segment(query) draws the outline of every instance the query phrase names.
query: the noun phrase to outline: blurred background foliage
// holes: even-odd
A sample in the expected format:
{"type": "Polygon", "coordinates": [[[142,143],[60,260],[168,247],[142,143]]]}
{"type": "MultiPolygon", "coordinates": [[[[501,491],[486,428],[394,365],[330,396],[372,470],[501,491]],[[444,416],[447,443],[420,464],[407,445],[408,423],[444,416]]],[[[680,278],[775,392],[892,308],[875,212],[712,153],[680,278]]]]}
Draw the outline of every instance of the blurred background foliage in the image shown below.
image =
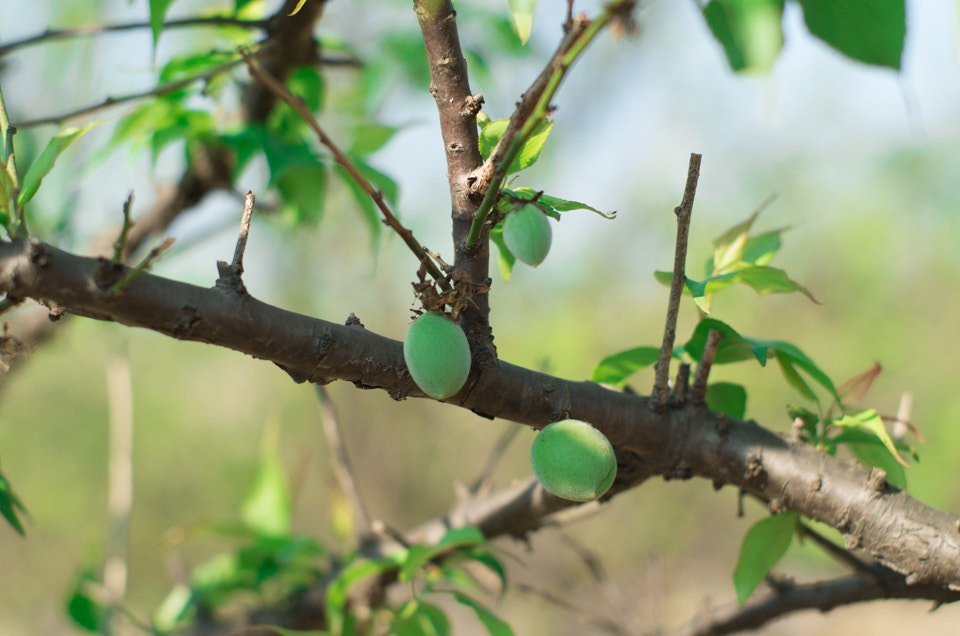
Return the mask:
{"type": "MultiPolygon", "coordinates": [[[[960,312],[960,222],[957,215],[958,123],[957,15],[949,2],[910,2],[902,73],[851,63],[809,36],[792,4],[787,7],[785,50],[768,76],[734,76],[693,3],[658,2],[639,10],[640,34],[618,41],[603,36],[580,62],[558,95],[554,130],[539,163],[519,183],[619,213],[614,222],[583,212],[566,213],[554,232],[554,250],[538,269],[518,268],[507,285],[494,273],[491,319],[502,359],[573,379],[587,378],[598,359],[627,347],[659,344],[667,293],[651,276],[672,263],[674,217],[690,152],[704,153],[687,270],[698,276],[716,235],[745,217],[772,193],[779,198],[758,220],[760,230],[791,226],[778,262],[823,304],[815,305],[800,295],[757,297],[747,289],[733,289],[716,300],[713,314],[749,336],[793,341],[838,382],[879,362],[885,367],[868,401],[882,413],[895,414],[902,392],[914,395],[913,422],[927,438],[907,476],[914,496],[954,513],[960,509],[957,316],[960,312]]],[[[62,634],[69,630],[62,606],[79,566],[98,563],[106,529],[107,360],[125,356],[131,365],[135,414],[134,501],[129,548],[130,605],[148,615],[165,595],[177,571],[223,549],[223,542],[201,539],[164,551],[163,533],[203,521],[233,520],[252,479],[264,426],[277,422],[295,494],[295,528],[335,547],[349,547],[330,530],[334,492],[314,393],[271,365],[235,353],[76,318],[13,372],[0,395],[0,448],[4,469],[31,511],[27,540],[5,530],[0,537],[0,634],[62,634]]],[[[534,533],[529,546],[505,540],[511,579],[559,594],[599,613],[617,611],[638,631],[681,624],[702,608],[734,599],[730,578],[743,532],[763,511],[747,502],[745,519],[738,517],[735,491],[714,492],[707,482],[655,482],[615,498],[600,514],[567,527],[534,533]],[[610,577],[609,586],[595,584],[565,540],[567,535],[596,550],[610,577]]],[[[399,183],[399,215],[430,248],[450,257],[447,187],[440,139],[409,2],[330,2],[319,33],[370,63],[364,71],[336,68],[325,71],[323,121],[334,138],[348,139],[358,100],[398,131],[368,162],[399,183]]],[[[372,330],[400,340],[409,322],[416,263],[397,238],[383,234],[374,245],[349,193],[332,179],[321,219],[294,231],[288,217],[256,216],[245,264],[250,293],[285,308],[336,322],[354,313],[372,330]]],[[[472,482],[494,442],[509,425],[421,399],[395,403],[383,393],[338,384],[330,387],[371,514],[403,530],[444,512],[454,499],[454,482],[472,482]]],[[[185,46],[198,52],[219,42],[208,29],[164,33],[153,59],[149,29],[54,43],[17,52],[2,60],[4,95],[15,119],[31,119],[152,86],[157,69],[185,46]]],[[[113,132],[111,121],[75,144],[51,174],[33,205],[42,237],[76,251],[120,219],[120,205],[132,188],[140,209],[183,169],[183,144],[171,143],[151,166],[149,153],[120,148],[104,161],[91,161],[113,132]]],[[[457,3],[475,91],[484,93],[491,118],[506,117],[558,38],[563,3],[540,8],[526,50],[507,29],[505,1],[463,0],[457,3]]],[[[231,255],[241,203],[217,193],[170,228],[181,247],[155,267],[155,273],[204,285],[216,279],[215,261],[231,255]]],[[[912,625],[926,633],[947,633],[959,610],[895,602],[790,618],[763,633],[843,633],[853,624],[872,633],[892,633],[912,625]]],[[[0,44],[53,27],[146,19],[146,2],[0,0],[0,44]]],[[[748,386],[748,416],[777,431],[790,428],[784,405],[800,401],[773,367],[746,363],[716,369],[714,378],[748,386]]],[[[537,596],[518,590],[508,594],[499,610],[520,635],[596,633],[537,596]]],[[[526,451],[534,433],[525,430],[507,452],[494,478],[500,487],[530,474],[526,451]]],[[[833,567],[812,550],[793,548],[781,570],[808,581],[833,567]]],[[[17,134],[21,161],[27,161],[55,130],[47,126],[17,134]]],[[[244,172],[236,187],[260,194],[268,178],[261,162],[244,172]]],[[[210,10],[216,2],[180,0],[169,18],[210,10]]],[[[689,301],[681,313],[681,340],[697,320],[689,301]]],[[[640,393],[650,390],[653,372],[641,372],[630,382],[640,393]]],[[[458,634],[477,628],[453,612],[458,634]]]]}

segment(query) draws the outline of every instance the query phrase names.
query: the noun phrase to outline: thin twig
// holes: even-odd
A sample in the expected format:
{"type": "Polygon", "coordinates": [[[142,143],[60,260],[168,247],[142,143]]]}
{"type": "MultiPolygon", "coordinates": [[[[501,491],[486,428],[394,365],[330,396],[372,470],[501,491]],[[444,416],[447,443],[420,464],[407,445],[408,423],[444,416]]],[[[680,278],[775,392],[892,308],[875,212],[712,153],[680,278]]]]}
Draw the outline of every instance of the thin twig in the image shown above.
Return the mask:
{"type": "Polygon", "coordinates": [[[350,507],[359,536],[367,536],[371,531],[371,523],[369,515],[359,490],[359,486],[345,445],[334,405],[325,387],[316,383],[314,387],[319,400],[321,421],[328,448],[332,469],[336,480],[350,507]]]}
{"type": "Polygon", "coordinates": [[[685,263],[690,222],[699,175],[702,155],[692,153],[689,162],[687,179],[681,204],[674,211],[677,217],[678,226],[676,239],[675,258],[665,329],[657,369],[651,404],[656,409],[662,409],[666,404],[669,397],[669,370],[676,333],[676,326],[682,292],[686,281],[685,272],[685,263]]]}
{"type": "Polygon", "coordinates": [[[248,237],[255,200],[255,196],[251,191],[247,191],[245,195],[244,207],[239,234],[235,249],[235,252],[231,266],[234,271],[240,276],[243,272],[243,266],[242,261],[248,237]]]}
{"type": "Polygon", "coordinates": [[[132,189],[122,207],[123,217],[123,222],[118,237],[114,243],[114,254],[112,260],[113,263],[121,263],[125,253],[129,231],[132,226],[131,217],[131,210],[134,197],[132,189]]]}
{"type": "Polygon", "coordinates": [[[465,246],[471,249],[478,241],[488,217],[496,205],[500,188],[511,165],[522,149],[525,142],[547,118],[552,109],[550,104],[568,70],[602,29],[617,15],[633,5],[633,0],[617,0],[608,4],[604,12],[593,21],[580,16],[571,22],[563,39],[548,64],[524,95],[500,140],[485,163],[478,171],[477,183],[486,187],[483,199],[475,215],[465,246]]]}
{"type": "MultiPolygon", "coordinates": [[[[29,128],[47,125],[60,125],[65,121],[92,114],[122,104],[143,99],[151,96],[158,97],[181,89],[200,81],[206,81],[233,68],[242,62],[243,58],[238,58],[200,74],[184,79],[160,85],[148,90],[117,97],[108,97],[99,103],[57,115],[31,120],[17,122],[17,126],[21,128],[29,128]]],[[[258,55],[264,52],[268,47],[264,46],[256,53],[250,55],[258,55]]]]}
{"type": "Polygon", "coordinates": [[[359,171],[352,161],[326,134],[303,100],[295,96],[280,82],[255,64],[252,57],[244,50],[240,51],[252,76],[271,93],[288,104],[312,129],[321,143],[330,151],[336,161],[371,199],[381,212],[387,225],[397,233],[444,291],[450,289],[450,285],[444,280],[445,276],[431,259],[424,247],[416,240],[412,232],[401,224],[386,202],[381,191],[375,188],[359,171]]]}
{"type": "Polygon", "coordinates": [[[488,483],[493,472],[496,466],[511,442],[522,429],[520,425],[513,423],[501,434],[491,450],[481,470],[468,491],[472,494],[477,494],[484,485],[488,483]]]}
{"type": "Polygon", "coordinates": [[[877,585],[884,585],[882,574],[883,570],[859,558],[850,551],[834,543],[808,525],[801,521],[798,525],[803,536],[812,540],[832,558],[842,565],[851,569],[857,574],[877,585]]]}
{"type": "Polygon", "coordinates": [[[707,385],[709,374],[717,352],[720,343],[724,337],[724,333],[710,328],[701,358],[697,367],[693,388],[693,400],[699,404],[703,403],[707,389],[707,385]]]}
{"type": "MultiPolygon", "coordinates": [[[[48,29],[41,33],[0,45],[0,58],[18,49],[52,40],[95,36],[105,33],[151,28],[150,22],[127,23],[100,25],[91,25],[61,29],[48,29]]],[[[269,24],[269,20],[246,20],[224,16],[214,16],[203,18],[187,18],[165,22],[163,26],[164,30],[185,27],[222,26],[230,26],[254,29],[264,29],[269,24]]]]}

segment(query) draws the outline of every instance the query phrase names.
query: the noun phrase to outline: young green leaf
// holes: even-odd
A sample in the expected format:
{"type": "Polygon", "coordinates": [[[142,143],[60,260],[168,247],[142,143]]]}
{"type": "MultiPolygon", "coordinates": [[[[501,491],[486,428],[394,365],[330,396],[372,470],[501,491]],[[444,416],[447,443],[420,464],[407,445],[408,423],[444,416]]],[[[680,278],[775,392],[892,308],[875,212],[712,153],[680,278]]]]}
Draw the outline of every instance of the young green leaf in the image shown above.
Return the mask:
{"type": "Polygon", "coordinates": [[[580,202],[561,198],[548,195],[527,187],[518,187],[510,189],[505,188],[501,190],[505,195],[512,195],[519,199],[530,200],[536,197],[539,204],[547,208],[546,212],[555,218],[560,219],[558,212],[581,210],[588,210],[606,219],[611,220],[616,218],[616,212],[605,213],[587,204],[580,202]]]}
{"type": "Polygon", "coordinates": [[[490,231],[490,240],[497,246],[499,255],[498,263],[500,272],[502,277],[505,282],[509,282],[512,272],[512,270],[516,262],[516,258],[510,251],[503,238],[502,232],[503,224],[501,222],[490,231]]]}
{"type": "Polygon", "coordinates": [[[705,397],[706,406],[712,411],[724,414],[737,419],[743,419],[746,411],[747,393],[745,388],[739,384],[719,382],[708,385],[705,397]]]}
{"type": "MultiPolygon", "coordinates": [[[[513,174],[521,171],[535,164],[546,141],[553,127],[553,122],[545,119],[536,126],[530,136],[523,144],[520,151],[505,174],[513,174]]],[[[490,154],[496,146],[508,126],[509,119],[493,120],[482,129],[479,138],[480,151],[484,159],[489,158],[490,154]]]]}
{"type": "Polygon", "coordinates": [[[457,591],[451,591],[453,595],[458,602],[472,609],[477,617],[487,630],[490,636],[514,636],[514,632],[510,626],[484,606],[464,593],[457,591]]]}
{"type": "Polygon", "coordinates": [[[371,243],[374,244],[381,234],[382,228],[379,211],[369,196],[357,182],[342,168],[339,165],[334,167],[335,174],[340,177],[341,181],[347,188],[357,205],[357,210],[371,234],[371,243]]]}
{"type": "Polygon", "coordinates": [[[11,527],[21,536],[25,536],[25,530],[18,512],[24,515],[28,515],[27,511],[21,500],[14,491],[7,477],[0,471],[0,513],[6,520],[11,527]]]}
{"type": "Polygon", "coordinates": [[[523,45],[528,41],[532,26],[532,22],[534,10],[537,0],[509,0],[509,5],[513,18],[514,25],[517,35],[523,45]]]}
{"type": "Polygon", "coordinates": [[[723,46],[731,69],[738,72],[759,73],[766,73],[771,70],[783,45],[783,35],[781,26],[784,0],[712,0],[703,9],[703,15],[714,36],[723,46]]]}
{"type": "Polygon", "coordinates": [[[353,142],[347,155],[364,157],[382,148],[399,130],[399,128],[376,123],[369,123],[356,127],[353,132],[353,142]]]}
{"type": "Polygon", "coordinates": [[[97,121],[82,128],[70,127],[63,130],[53,137],[28,170],[23,180],[20,194],[18,198],[18,205],[22,206],[31,200],[38,190],[43,179],[52,169],[57,159],[64,151],[68,147],[82,135],[103,122],[97,121]]]}
{"type": "Polygon", "coordinates": [[[269,536],[282,536],[290,533],[292,506],[288,483],[284,471],[279,445],[279,427],[274,424],[265,428],[261,446],[261,453],[254,482],[242,505],[242,519],[247,526],[269,536]]]}
{"type": "Polygon", "coordinates": [[[904,0],[872,0],[865,2],[858,0],[799,0],[807,27],[812,34],[843,54],[866,63],[900,69],[906,32],[906,13],[904,0]]]}
{"type": "Polygon", "coordinates": [[[396,611],[389,633],[396,636],[447,636],[450,632],[450,624],[444,612],[438,607],[424,602],[416,598],[408,601],[396,611]]]}
{"type": "Polygon", "coordinates": [[[906,472],[904,468],[877,437],[871,433],[855,430],[849,430],[834,437],[832,441],[838,444],[842,444],[847,448],[867,467],[876,467],[884,470],[887,482],[906,491],[907,485],[906,472]]]}
{"type": "Polygon", "coordinates": [[[629,349],[607,357],[601,360],[594,369],[590,378],[592,382],[608,384],[621,387],[632,374],[641,369],[655,364],[659,358],[660,348],[648,346],[629,349]]]}
{"type": "Polygon", "coordinates": [[[69,594],[67,602],[67,614],[79,627],[91,632],[100,632],[105,627],[104,622],[108,610],[90,593],[88,586],[100,584],[92,568],[87,568],[79,573],[69,594]]]}
{"type": "Polygon", "coordinates": [[[165,18],[168,10],[175,0],[149,0],[150,12],[150,25],[153,36],[153,48],[155,53],[159,39],[164,27],[165,18]]]}
{"type": "Polygon", "coordinates": [[[794,510],[762,519],[751,526],[744,537],[733,577],[738,603],[742,606],[786,551],[796,530],[798,515],[794,510]]]}
{"type": "Polygon", "coordinates": [[[845,415],[843,418],[833,421],[835,425],[843,427],[853,427],[862,429],[875,435],[882,443],[894,458],[903,466],[908,465],[904,459],[900,456],[892,439],[887,431],[883,421],[874,409],[869,409],[859,412],[845,415]]]}

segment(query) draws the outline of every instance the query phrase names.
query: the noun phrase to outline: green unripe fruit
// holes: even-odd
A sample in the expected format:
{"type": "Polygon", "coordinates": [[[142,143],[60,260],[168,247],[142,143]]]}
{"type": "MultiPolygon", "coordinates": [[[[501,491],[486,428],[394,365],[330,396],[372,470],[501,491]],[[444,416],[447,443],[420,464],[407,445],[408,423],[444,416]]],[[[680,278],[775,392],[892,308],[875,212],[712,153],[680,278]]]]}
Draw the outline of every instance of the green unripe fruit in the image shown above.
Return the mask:
{"type": "Polygon", "coordinates": [[[546,215],[535,205],[527,204],[507,215],[503,227],[503,239],[507,247],[516,258],[525,263],[532,266],[537,266],[544,260],[550,249],[552,238],[552,229],[546,215]]]}
{"type": "Polygon", "coordinates": [[[565,420],[549,424],[537,434],[531,448],[531,466],[536,477],[546,490],[562,498],[574,501],[591,501],[605,493],[613,483],[617,469],[616,460],[613,448],[608,439],[598,430],[586,422],[575,420],[565,420]]]}
{"type": "Polygon", "coordinates": [[[471,357],[468,341],[462,330],[453,320],[438,312],[427,312],[418,317],[409,328],[404,340],[404,357],[409,371],[416,384],[428,395],[437,399],[444,399],[457,393],[463,386],[470,371],[471,357]]]}

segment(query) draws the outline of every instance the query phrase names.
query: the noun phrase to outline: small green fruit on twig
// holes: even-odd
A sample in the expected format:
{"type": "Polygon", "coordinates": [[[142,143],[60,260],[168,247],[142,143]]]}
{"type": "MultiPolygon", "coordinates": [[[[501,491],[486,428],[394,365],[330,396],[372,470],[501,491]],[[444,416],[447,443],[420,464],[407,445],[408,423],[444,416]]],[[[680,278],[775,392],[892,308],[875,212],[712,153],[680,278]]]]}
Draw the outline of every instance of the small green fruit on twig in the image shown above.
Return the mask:
{"type": "Polygon", "coordinates": [[[535,204],[527,204],[505,216],[503,228],[503,240],[509,250],[517,259],[531,266],[537,266],[547,257],[552,241],[552,231],[549,221],[544,213],[535,204]]]}
{"type": "Polygon", "coordinates": [[[550,424],[538,433],[531,447],[531,466],[536,477],[546,490],[562,498],[574,501],[591,501],[605,493],[613,483],[617,469],[614,451],[608,439],[598,430],[586,422],[575,420],[564,420],[550,424]]]}
{"type": "Polygon", "coordinates": [[[438,312],[431,311],[423,314],[416,319],[409,328],[404,340],[404,356],[409,371],[416,384],[428,395],[437,399],[444,399],[457,393],[463,386],[469,373],[471,364],[471,356],[468,342],[462,330],[453,320],[438,312]]]}

